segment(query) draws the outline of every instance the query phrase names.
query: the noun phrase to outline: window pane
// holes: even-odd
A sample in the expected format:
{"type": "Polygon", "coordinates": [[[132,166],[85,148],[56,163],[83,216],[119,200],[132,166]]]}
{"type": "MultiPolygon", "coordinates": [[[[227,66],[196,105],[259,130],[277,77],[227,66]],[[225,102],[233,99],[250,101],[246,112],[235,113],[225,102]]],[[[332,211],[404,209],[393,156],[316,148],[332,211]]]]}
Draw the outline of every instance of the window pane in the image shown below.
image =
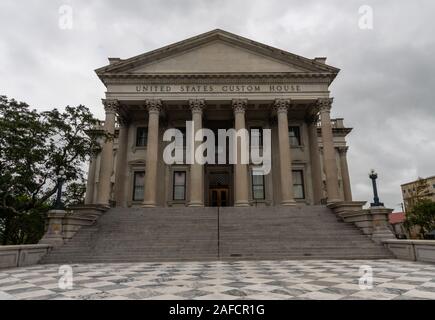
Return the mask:
{"type": "Polygon", "coordinates": [[[253,185],[263,185],[264,183],[264,176],[262,175],[253,175],[252,178],[253,181],[253,185]]]}
{"type": "Polygon", "coordinates": [[[256,200],[263,200],[264,198],[264,187],[262,186],[253,186],[253,198],[256,200]]]}
{"type": "Polygon", "coordinates": [[[185,184],[185,179],[186,175],[185,172],[174,172],[174,185],[179,186],[184,186],[185,184]]]}
{"type": "Polygon", "coordinates": [[[302,185],[298,185],[294,186],[294,195],[295,199],[302,199],[304,198],[303,187],[302,185]]]}
{"type": "Polygon", "coordinates": [[[173,192],[173,199],[176,200],[185,200],[185,196],[186,176],[186,172],[182,171],[176,171],[175,173],[174,171],[173,192]]]}
{"type": "Polygon", "coordinates": [[[144,182],[145,172],[135,172],[134,175],[134,184],[133,197],[133,201],[143,201],[144,199],[144,182]]]}
{"type": "Polygon", "coordinates": [[[300,128],[295,126],[291,126],[293,127],[289,127],[289,136],[290,144],[293,146],[299,146],[300,144],[300,128]]]}
{"type": "Polygon", "coordinates": [[[185,200],[185,190],[184,186],[174,186],[174,200],[185,200]]]}
{"type": "Polygon", "coordinates": [[[302,184],[302,172],[300,171],[294,171],[292,172],[293,176],[293,184],[298,185],[302,184]]]}
{"type": "Polygon", "coordinates": [[[181,131],[182,136],[181,137],[178,133],[175,139],[175,146],[178,147],[184,147],[186,144],[186,128],[184,127],[177,127],[176,129],[180,131],[181,131]]]}
{"type": "Polygon", "coordinates": [[[305,197],[304,190],[304,186],[303,171],[299,170],[296,170],[292,172],[293,179],[293,183],[294,195],[295,199],[304,199],[305,197]]]}
{"type": "Polygon", "coordinates": [[[252,189],[253,199],[256,200],[261,200],[265,199],[264,186],[264,176],[262,175],[254,175],[253,173],[252,178],[252,189]]]}
{"type": "Polygon", "coordinates": [[[137,128],[136,145],[136,146],[141,147],[145,147],[147,144],[147,135],[148,133],[147,128],[141,127],[142,128],[137,128]]]}
{"type": "Polygon", "coordinates": [[[262,132],[262,128],[258,127],[252,127],[251,130],[250,136],[251,142],[251,146],[262,146],[263,142],[262,132]]]}

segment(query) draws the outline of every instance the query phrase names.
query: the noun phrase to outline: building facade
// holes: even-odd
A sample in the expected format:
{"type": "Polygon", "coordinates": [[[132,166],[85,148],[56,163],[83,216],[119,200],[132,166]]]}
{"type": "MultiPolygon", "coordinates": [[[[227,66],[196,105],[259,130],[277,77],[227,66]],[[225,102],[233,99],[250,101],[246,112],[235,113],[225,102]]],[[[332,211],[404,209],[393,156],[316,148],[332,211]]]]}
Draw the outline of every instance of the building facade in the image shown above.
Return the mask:
{"type": "Polygon", "coordinates": [[[401,186],[403,201],[405,208],[406,213],[418,200],[423,199],[427,199],[435,202],[435,176],[429,176],[431,177],[417,179],[417,180],[403,184],[401,186]]]}
{"type": "Polygon", "coordinates": [[[104,143],[101,153],[92,159],[89,167],[86,203],[124,207],[137,206],[146,207],[187,206],[269,206],[302,204],[311,205],[352,200],[347,157],[348,148],[345,138],[351,129],[344,126],[343,119],[331,119],[330,114],[333,101],[328,88],[340,70],[326,64],[326,58],[307,59],[221,30],[214,30],[203,34],[129,59],[109,58],[109,65],[95,71],[108,90],[103,101],[106,117],[101,129],[113,134],[115,139],[104,143]],[[252,163],[218,164],[183,163],[167,164],[163,159],[163,154],[170,141],[163,141],[166,130],[176,128],[186,136],[188,121],[193,121],[194,133],[202,127],[216,132],[220,129],[243,129],[256,134],[262,148],[262,129],[271,129],[271,172],[265,175],[254,175],[252,163]]]}

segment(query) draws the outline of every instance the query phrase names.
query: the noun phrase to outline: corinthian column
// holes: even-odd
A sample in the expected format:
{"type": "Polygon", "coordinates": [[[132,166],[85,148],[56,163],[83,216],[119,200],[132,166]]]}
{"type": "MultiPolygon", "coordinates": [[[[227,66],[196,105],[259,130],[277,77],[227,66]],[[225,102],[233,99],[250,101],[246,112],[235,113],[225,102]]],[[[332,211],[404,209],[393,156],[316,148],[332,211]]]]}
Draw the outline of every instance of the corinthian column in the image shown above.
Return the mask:
{"type": "MultiPolygon", "coordinates": [[[[204,206],[203,199],[203,190],[204,192],[203,183],[204,178],[203,171],[203,165],[199,164],[193,159],[193,163],[190,169],[190,200],[189,207],[199,207],[204,206]]],[[[203,109],[205,105],[205,100],[189,100],[190,109],[192,110],[193,132],[194,137],[198,130],[202,129],[202,119],[203,109]]],[[[196,150],[201,143],[200,141],[194,141],[194,150],[196,150]]]]}
{"type": "Polygon", "coordinates": [[[122,117],[118,117],[118,122],[120,126],[118,140],[117,161],[116,166],[115,189],[115,197],[116,205],[120,207],[126,207],[127,203],[125,193],[126,170],[127,164],[127,156],[128,136],[128,132],[129,124],[128,120],[122,117]]]}
{"type": "Polygon", "coordinates": [[[146,168],[144,192],[144,198],[143,207],[156,207],[157,199],[157,175],[158,153],[159,124],[159,117],[162,105],[161,100],[146,100],[146,107],[149,113],[148,128],[148,138],[146,156],[146,168]]]}
{"type": "Polygon", "coordinates": [[[321,118],[321,127],[323,148],[324,160],[324,165],[326,177],[326,183],[328,199],[328,203],[341,202],[339,194],[337,168],[336,157],[333,139],[332,127],[330,117],[330,112],[333,100],[332,98],[326,98],[324,99],[318,99],[318,106],[320,110],[321,118]]]}
{"type": "MultiPolygon", "coordinates": [[[[234,176],[235,184],[235,206],[249,206],[249,202],[248,197],[249,193],[248,184],[248,169],[247,164],[242,164],[242,155],[241,157],[242,148],[246,149],[245,146],[242,146],[242,139],[240,139],[240,144],[237,138],[235,142],[237,146],[237,154],[235,168],[235,178],[234,176]]],[[[232,101],[235,119],[235,129],[237,133],[240,130],[246,130],[245,117],[245,113],[247,105],[247,99],[235,99],[232,101]]],[[[246,139],[244,143],[249,143],[246,139]]]]}
{"type": "Polygon", "coordinates": [[[340,159],[341,174],[343,183],[344,199],[346,201],[352,201],[352,197],[350,179],[349,175],[347,159],[347,155],[348,147],[342,147],[338,148],[340,159]]]}
{"type": "Polygon", "coordinates": [[[93,204],[94,200],[95,177],[96,171],[96,162],[97,164],[96,158],[93,154],[90,159],[90,161],[87,180],[86,194],[85,199],[85,203],[86,205],[93,204]]]}
{"type": "Polygon", "coordinates": [[[276,99],[274,107],[277,113],[278,125],[278,130],[280,169],[281,193],[281,205],[288,206],[297,204],[294,199],[292,168],[289,137],[288,118],[288,109],[290,106],[290,99],[276,99]]]}
{"type": "MultiPolygon", "coordinates": [[[[100,169],[99,179],[98,186],[98,199],[97,204],[104,206],[109,206],[111,187],[111,177],[113,169],[113,139],[108,139],[104,144],[101,152],[100,169]]],[[[114,135],[115,127],[115,122],[117,109],[119,105],[117,100],[107,100],[103,99],[104,106],[106,115],[105,118],[104,129],[108,134],[114,135]]]]}

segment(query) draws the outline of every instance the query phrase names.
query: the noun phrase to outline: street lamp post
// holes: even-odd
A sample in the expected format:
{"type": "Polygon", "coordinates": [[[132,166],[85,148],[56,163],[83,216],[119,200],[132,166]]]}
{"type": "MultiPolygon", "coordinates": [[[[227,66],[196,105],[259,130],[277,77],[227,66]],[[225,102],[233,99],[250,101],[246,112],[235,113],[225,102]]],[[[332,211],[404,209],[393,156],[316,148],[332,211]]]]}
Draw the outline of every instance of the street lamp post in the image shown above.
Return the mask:
{"type": "Polygon", "coordinates": [[[64,209],[64,206],[62,202],[62,190],[63,182],[65,181],[66,177],[65,172],[63,168],[61,168],[57,177],[58,178],[57,183],[57,195],[55,205],[55,209],[60,210],[64,209]]]}
{"type": "Polygon", "coordinates": [[[371,207],[382,207],[385,205],[379,201],[378,193],[377,188],[376,180],[378,177],[377,173],[372,169],[369,174],[369,178],[372,180],[372,184],[374,197],[374,201],[375,202],[371,203],[371,207]]]}

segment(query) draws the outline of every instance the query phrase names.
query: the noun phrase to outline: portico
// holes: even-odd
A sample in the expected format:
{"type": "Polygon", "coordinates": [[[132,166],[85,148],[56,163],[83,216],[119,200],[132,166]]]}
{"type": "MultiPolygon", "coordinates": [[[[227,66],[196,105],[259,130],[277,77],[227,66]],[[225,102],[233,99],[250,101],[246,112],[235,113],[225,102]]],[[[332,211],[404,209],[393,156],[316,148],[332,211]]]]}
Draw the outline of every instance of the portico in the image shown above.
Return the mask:
{"type": "MultiPolygon", "coordinates": [[[[347,148],[345,137],[352,129],[344,127],[342,119],[331,119],[330,114],[333,102],[328,89],[339,70],[326,64],[323,58],[307,59],[219,30],[214,31],[126,60],[111,58],[108,66],[95,70],[108,89],[103,104],[107,115],[101,129],[115,135],[115,140],[104,143],[102,152],[90,162],[86,203],[125,207],[131,206],[154,207],[181,206],[199,207],[206,206],[277,206],[308,205],[352,200],[346,154],[347,148]],[[254,164],[238,161],[234,164],[202,164],[188,162],[168,164],[163,161],[164,148],[171,142],[164,141],[163,136],[167,129],[175,128],[182,131],[186,140],[186,121],[192,121],[194,134],[203,127],[215,132],[219,129],[245,129],[250,133],[259,132],[260,149],[263,149],[261,130],[271,129],[271,172],[263,176],[253,175],[254,164]]],[[[192,156],[181,143],[186,160],[192,156]]],[[[202,142],[194,141],[194,151],[202,142]]]]}

